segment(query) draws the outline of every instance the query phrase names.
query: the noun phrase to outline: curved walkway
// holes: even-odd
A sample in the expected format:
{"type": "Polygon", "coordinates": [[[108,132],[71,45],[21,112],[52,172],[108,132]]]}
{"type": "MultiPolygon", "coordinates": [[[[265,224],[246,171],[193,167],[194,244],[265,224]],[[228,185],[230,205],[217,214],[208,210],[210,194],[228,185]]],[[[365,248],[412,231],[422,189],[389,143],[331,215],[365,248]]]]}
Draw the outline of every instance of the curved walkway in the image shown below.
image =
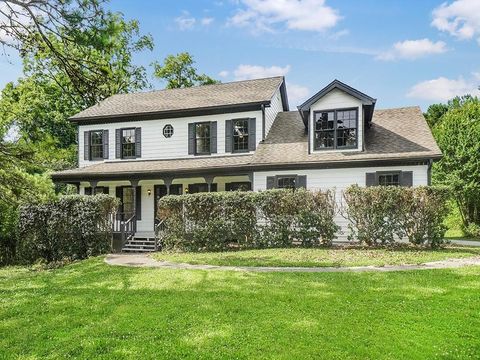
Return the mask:
{"type": "Polygon", "coordinates": [[[460,259],[451,259],[426,263],[418,265],[397,265],[375,266],[337,267],[259,267],[237,266],[196,265],[181,263],[176,263],[164,261],[158,261],[154,259],[147,254],[111,254],[106,256],[105,261],[108,265],[139,267],[145,267],[171,269],[202,270],[218,270],[239,271],[262,272],[302,272],[313,273],[336,272],[367,272],[372,271],[383,272],[398,271],[417,270],[440,269],[458,268],[468,266],[476,265],[480,266],[480,257],[475,257],[460,259]]]}

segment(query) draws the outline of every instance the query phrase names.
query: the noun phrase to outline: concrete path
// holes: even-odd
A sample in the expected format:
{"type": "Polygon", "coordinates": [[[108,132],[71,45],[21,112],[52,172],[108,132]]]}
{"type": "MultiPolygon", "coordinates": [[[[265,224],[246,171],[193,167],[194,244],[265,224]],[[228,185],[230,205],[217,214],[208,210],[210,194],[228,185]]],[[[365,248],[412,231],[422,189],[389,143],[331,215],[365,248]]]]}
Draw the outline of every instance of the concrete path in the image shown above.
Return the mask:
{"type": "Polygon", "coordinates": [[[457,268],[476,265],[480,267],[480,257],[474,257],[462,259],[451,259],[440,261],[430,262],[418,265],[400,265],[378,266],[337,267],[259,267],[237,266],[196,265],[180,263],[175,263],[155,260],[147,254],[111,254],[106,256],[105,261],[108,265],[139,267],[145,267],[169,269],[202,270],[217,270],[263,272],[300,272],[315,273],[338,272],[368,272],[372,271],[383,272],[398,271],[417,270],[440,269],[457,268]]]}
{"type": "Polygon", "coordinates": [[[451,244],[467,246],[480,247],[480,241],[464,240],[449,240],[449,241],[451,244]]]}

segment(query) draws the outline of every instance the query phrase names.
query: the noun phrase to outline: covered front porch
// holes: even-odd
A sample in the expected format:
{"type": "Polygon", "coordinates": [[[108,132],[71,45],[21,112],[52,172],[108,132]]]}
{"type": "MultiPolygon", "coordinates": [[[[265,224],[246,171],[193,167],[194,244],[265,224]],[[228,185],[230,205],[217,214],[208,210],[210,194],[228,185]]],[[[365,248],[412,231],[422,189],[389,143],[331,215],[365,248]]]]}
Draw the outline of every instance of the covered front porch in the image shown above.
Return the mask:
{"type": "Polygon", "coordinates": [[[127,250],[138,251],[145,249],[153,251],[157,249],[157,245],[155,237],[156,227],[160,223],[157,219],[156,212],[158,202],[163,196],[172,195],[192,194],[202,192],[232,191],[239,190],[249,191],[253,189],[253,173],[248,173],[234,175],[219,175],[211,174],[173,177],[173,176],[144,179],[132,178],[123,180],[103,179],[84,181],[77,183],[79,194],[90,195],[102,193],[117,197],[121,203],[116,215],[112,220],[114,237],[113,246],[115,251],[127,250]]]}

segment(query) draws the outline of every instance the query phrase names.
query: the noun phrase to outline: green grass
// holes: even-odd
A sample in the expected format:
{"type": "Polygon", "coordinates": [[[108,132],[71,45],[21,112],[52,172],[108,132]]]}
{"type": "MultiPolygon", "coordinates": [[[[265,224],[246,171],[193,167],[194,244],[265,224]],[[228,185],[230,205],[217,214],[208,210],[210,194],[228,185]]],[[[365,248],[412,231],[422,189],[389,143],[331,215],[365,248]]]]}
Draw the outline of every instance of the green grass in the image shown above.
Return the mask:
{"type": "Polygon", "coordinates": [[[0,268],[0,358],[31,359],[97,358],[104,359],[401,359],[479,359],[480,353],[480,267],[454,269],[384,273],[261,273],[218,271],[196,271],[116,267],[106,265],[100,257],[53,270],[36,272],[23,268],[0,268]]]}
{"type": "Polygon", "coordinates": [[[173,252],[162,252],[152,255],[158,260],[181,263],[238,266],[268,266],[289,267],[293,266],[306,267],[353,266],[374,265],[378,266],[408,264],[416,264],[453,258],[460,258],[476,256],[480,255],[480,248],[456,246],[449,246],[439,250],[421,249],[406,247],[391,249],[381,248],[377,249],[352,247],[342,248],[331,248],[327,249],[321,248],[309,249],[301,248],[249,250],[244,251],[222,252],[189,253],[173,252]]]}

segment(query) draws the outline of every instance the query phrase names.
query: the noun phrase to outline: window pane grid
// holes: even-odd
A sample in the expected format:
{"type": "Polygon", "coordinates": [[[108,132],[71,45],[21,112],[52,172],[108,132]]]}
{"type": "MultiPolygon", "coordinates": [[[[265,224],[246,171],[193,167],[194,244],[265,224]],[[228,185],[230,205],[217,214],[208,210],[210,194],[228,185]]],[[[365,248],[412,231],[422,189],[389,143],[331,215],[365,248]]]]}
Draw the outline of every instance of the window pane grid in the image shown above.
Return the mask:
{"type": "Polygon", "coordinates": [[[123,129],[122,132],[122,157],[124,158],[135,157],[135,129],[123,129]]]}
{"type": "Polygon", "coordinates": [[[243,151],[248,150],[248,119],[242,119],[233,121],[233,151],[243,151]]]}
{"type": "Polygon", "coordinates": [[[357,146],[357,110],[338,110],[336,111],[332,111],[315,113],[315,134],[314,141],[315,149],[353,148],[357,146]]]}
{"type": "Polygon", "coordinates": [[[294,177],[279,177],[277,186],[278,188],[295,189],[296,187],[296,178],[294,177]]]}
{"type": "Polygon", "coordinates": [[[384,186],[399,186],[400,184],[399,179],[399,175],[397,174],[381,174],[380,176],[379,174],[378,181],[379,185],[384,186]]]}
{"type": "Polygon", "coordinates": [[[91,131],[90,134],[90,155],[91,159],[103,159],[103,131],[101,130],[99,131],[91,131]]]}
{"type": "Polygon", "coordinates": [[[195,125],[195,149],[197,154],[201,154],[210,153],[210,124],[208,123],[199,123],[195,125]]]}

